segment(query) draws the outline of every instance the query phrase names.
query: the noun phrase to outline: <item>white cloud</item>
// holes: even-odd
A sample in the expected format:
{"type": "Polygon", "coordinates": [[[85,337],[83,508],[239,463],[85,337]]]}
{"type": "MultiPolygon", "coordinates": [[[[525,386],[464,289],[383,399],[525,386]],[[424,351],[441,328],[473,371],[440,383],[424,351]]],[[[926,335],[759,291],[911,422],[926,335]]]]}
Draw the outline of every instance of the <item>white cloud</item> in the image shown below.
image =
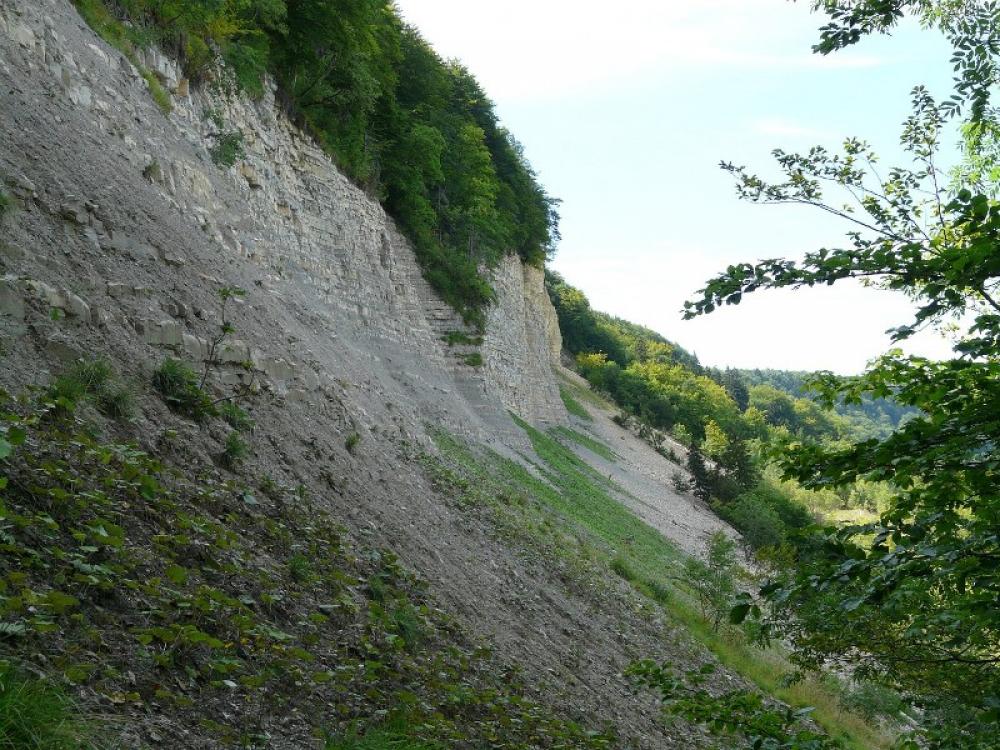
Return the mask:
{"type": "Polygon", "coordinates": [[[804,7],[778,0],[636,0],[614,6],[604,2],[560,0],[509,0],[505,3],[488,5],[460,0],[396,0],[404,17],[418,28],[443,56],[461,59],[497,100],[505,100],[570,95],[597,88],[606,88],[640,75],[690,72],[692,67],[713,68],[736,65],[762,69],[827,69],[877,66],[879,59],[848,53],[823,57],[807,52],[821,19],[804,12],[804,7]],[[777,41],[791,35],[803,37],[802,55],[788,56],[770,54],[777,41]]]}

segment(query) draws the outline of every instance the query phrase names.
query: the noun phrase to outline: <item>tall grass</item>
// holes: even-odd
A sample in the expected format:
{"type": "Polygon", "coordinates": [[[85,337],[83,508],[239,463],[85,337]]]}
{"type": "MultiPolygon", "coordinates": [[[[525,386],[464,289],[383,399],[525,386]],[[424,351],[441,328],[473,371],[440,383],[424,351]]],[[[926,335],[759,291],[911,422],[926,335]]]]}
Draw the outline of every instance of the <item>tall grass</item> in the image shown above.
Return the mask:
{"type": "Polygon", "coordinates": [[[0,661],[0,750],[82,750],[88,743],[89,729],[78,717],[74,704],[60,689],[50,682],[27,675],[8,662],[0,661]]]}

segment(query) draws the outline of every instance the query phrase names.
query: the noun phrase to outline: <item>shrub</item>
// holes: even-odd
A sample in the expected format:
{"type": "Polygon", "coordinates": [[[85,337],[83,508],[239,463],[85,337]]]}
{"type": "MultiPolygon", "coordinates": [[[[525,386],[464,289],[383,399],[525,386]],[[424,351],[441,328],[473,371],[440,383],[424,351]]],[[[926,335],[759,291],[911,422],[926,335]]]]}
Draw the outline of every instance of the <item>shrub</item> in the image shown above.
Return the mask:
{"type": "Polygon", "coordinates": [[[72,413],[79,403],[86,399],[90,399],[100,412],[113,419],[123,422],[131,419],[135,411],[134,396],[128,387],[116,381],[111,367],[105,360],[80,360],[67,371],[55,378],[45,392],[44,398],[52,404],[58,413],[72,413]]]}
{"type": "Polygon", "coordinates": [[[888,687],[867,681],[853,682],[844,687],[840,700],[841,705],[846,709],[862,716],[870,721],[880,718],[896,719],[906,709],[906,704],[898,693],[888,687]]]}
{"type": "Polygon", "coordinates": [[[703,616],[710,622],[716,631],[728,615],[735,601],[737,590],[735,579],[737,568],[735,552],[736,544],[721,530],[715,532],[710,539],[705,562],[693,557],[686,560],[684,564],[682,578],[695,594],[698,599],[703,616]]]}
{"type": "Polygon", "coordinates": [[[210,150],[210,155],[215,165],[230,168],[245,154],[243,133],[237,131],[225,131],[216,136],[216,143],[210,150]]]}
{"type": "Polygon", "coordinates": [[[190,418],[197,422],[202,422],[217,413],[216,407],[209,395],[199,386],[197,374],[181,360],[167,358],[154,373],[152,381],[154,387],[161,395],[168,406],[172,410],[190,418]]]}
{"type": "Polygon", "coordinates": [[[359,433],[355,432],[346,438],[345,443],[345,447],[349,452],[353,453],[356,446],[360,443],[361,437],[359,433]]]}
{"type": "Polygon", "coordinates": [[[480,352],[474,352],[464,357],[463,361],[467,365],[473,367],[480,367],[485,363],[480,352]]]}
{"type": "Polygon", "coordinates": [[[674,471],[671,475],[671,485],[676,492],[680,494],[684,494],[690,491],[691,487],[691,482],[685,474],[679,471],[674,471]]]}
{"type": "Polygon", "coordinates": [[[0,748],[15,750],[75,750],[86,746],[87,729],[77,717],[74,705],[62,692],[49,681],[45,681],[25,675],[8,662],[0,661],[0,748]]]}
{"type": "Polygon", "coordinates": [[[305,583],[313,579],[313,570],[311,562],[305,555],[297,554],[291,557],[288,562],[288,566],[289,574],[293,581],[300,583],[305,583]]]}

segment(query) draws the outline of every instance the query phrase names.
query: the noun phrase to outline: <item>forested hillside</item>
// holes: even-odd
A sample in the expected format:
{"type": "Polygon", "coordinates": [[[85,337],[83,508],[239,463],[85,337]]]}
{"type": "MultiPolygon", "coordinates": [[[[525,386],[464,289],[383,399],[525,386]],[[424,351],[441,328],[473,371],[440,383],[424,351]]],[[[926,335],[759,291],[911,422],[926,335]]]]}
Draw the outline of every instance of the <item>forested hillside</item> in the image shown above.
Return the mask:
{"type": "MultiPolygon", "coordinates": [[[[217,54],[226,61],[224,80],[208,82],[253,94],[261,92],[266,73],[276,78],[286,110],[324,145],[343,171],[385,206],[412,241],[427,279],[469,322],[481,325],[485,308],[494,295],[479,266],[491,267],[505,254],[516,253],[529,264],[541,265],[558,237],[557,202],[542,189],[514,136],[499,123],[491,100],[461,63],[443,61],[413,28],[404,23],[392,6],[378,0],[338,3],[309,0],[73,0],[85,19],[109,41],[132,56],[135,50],[154,44],[177,56],[194,85],[219,74],[217,54]]],[[[150,84],[163,107],[170,108],[170,96],[149,73],[150,84]]],[[[241,134],[228,133],[230,151],[239,150],[241,134]]]]}

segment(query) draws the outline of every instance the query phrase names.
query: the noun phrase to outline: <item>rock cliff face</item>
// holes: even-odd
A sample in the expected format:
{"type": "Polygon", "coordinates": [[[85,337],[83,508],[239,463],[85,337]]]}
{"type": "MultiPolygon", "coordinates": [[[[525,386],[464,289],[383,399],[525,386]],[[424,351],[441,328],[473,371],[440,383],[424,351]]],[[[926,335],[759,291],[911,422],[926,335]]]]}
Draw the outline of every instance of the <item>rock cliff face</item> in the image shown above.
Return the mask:
{"type": "MultiPolygon", "coordinates": [[[[133,335],[146,360],[156,360],[160,348],[200,361],[207,355],[214,306],[201,295],[225,284],[247,287],[249,308],[279,308],[298,319],[297,329],[277,338],[237,324],[240,339],[229,344],[227,382],[253,377],[283,397],[308,401],[340,381],[377,383],[361,401],[393,395],[408,406],[410,429],[419,432],[419,422],[441,418],[488,437],[510,431],[507,409],[532,422],[560,422],[564,417],[552,373],[559,332],[538,270],[524,268],[516,258],[509,258],[494,272],[498,301],[491,313],[479,364],[450,350],[443,337],[465,328],[422,279],[412,250],[379,205],[341,175],[324,152],[282,116],[270,90],[258,101],[221,94],[212,86],[193,89],[170,60],[153,50],[141,61],[172,94],[173,110],[167,117],[155,107],[139,71],[118,52],[97,41],[65,0],[6,0],[0,5],[1,71],[5,91],[0,134],[0,172],[23,205],[13,236],[35,224],[34,241],[8,243],[4,258],[6,298],[33,297],[64,311],[73,325],[103,329],[113,339],[133,335]],[[229,169],[213,164],[212,150],[238,132],[245,153],[229,169]],[[256,373],[241,372],[236,364],[252,360],[256,373]],[[81,275],[71,268],[82,260],[88,269],[81,275]]],[[[25,328],[15,302],[4,303],[9,332],[25,328]]],[[[65,326],[48,334],[71,351],[80,338],[65,326]]],[[[384,415],[372,414],[369,423],[378,423],[384,415]]]]}

